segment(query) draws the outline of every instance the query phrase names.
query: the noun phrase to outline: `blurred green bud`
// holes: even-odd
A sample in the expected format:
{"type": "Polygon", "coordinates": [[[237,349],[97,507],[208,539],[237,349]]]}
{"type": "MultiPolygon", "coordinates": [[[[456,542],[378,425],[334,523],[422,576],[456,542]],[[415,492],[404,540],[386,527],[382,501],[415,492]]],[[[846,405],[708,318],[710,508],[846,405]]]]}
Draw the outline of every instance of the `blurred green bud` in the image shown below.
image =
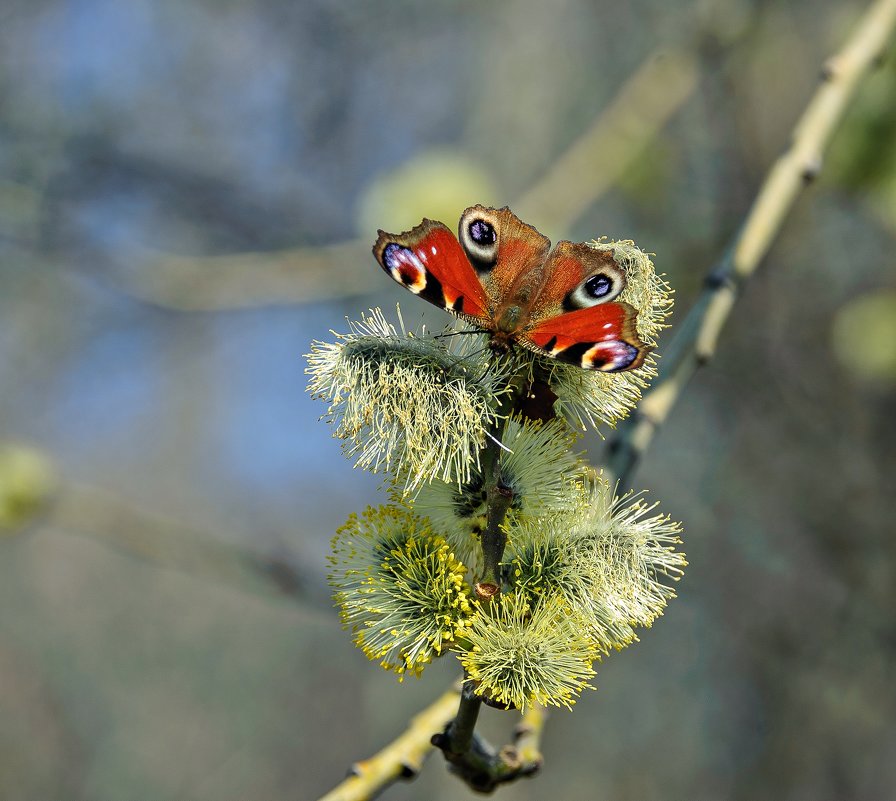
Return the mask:
{"type": "Polygon", "coordinates": [[[0,533],[15,529],[25,524],[46,505],[56,486],[56,479],[52,465],[44,455],[35,449],[19,445],[9,445],[0,449],[0,533]]]}
{"type": "Polygon", "coordinates": [[[370,183],[363,194],[359,205],[358,218],[359,230],[365,234],[380,228],[391,231],[403,231],[417,225],[423,217],[440,220],[451,226],[460,218],[462,212],[474,201],[486,205],[493,205],[498,194],[494,185],[484,168],[462,153],[435,149],[418,154],[391,172],[380,175],[370,183]]]}
{"type": "Polygon", "coordinates": [[[831,329],[831,343],[836,358],[842,367],[859,379],[871,383],[891,384],[896,383],[896,289],[859,296],[837,310],[831,329]]]}

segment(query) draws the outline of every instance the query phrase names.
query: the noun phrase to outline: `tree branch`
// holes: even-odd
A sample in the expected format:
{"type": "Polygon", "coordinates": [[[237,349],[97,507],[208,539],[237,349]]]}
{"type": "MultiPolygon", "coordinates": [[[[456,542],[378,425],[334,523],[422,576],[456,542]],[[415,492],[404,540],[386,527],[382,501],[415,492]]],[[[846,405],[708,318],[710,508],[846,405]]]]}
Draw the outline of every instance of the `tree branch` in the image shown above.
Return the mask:
{"type": "Polygon", "coordinates": [[[819,174],[825,148],[861,80],[879,62],[896,25],[896,0],[878,0],[871,5],[840,52],[825,63],[821,78],[821,84],[795,127],[790,147],[775,163],[763,183],[741,230],[728,250],[708,274],[703,292],[690,311],[663,357],[656,382],[640,403],[637,412],[620,426],[610,445],[606,464],[610,480],[616,479],[623,490],[629,487],[634,472],[658,429],[662,426],[693,374],[714,356],[719,337],[743,286],[752,275],[767,252],[801,190],[819,174]]]}
{"type": "Polygon", "coordinates": [[[399,779],[411,779],[416,776],[433,747],[431,741],[434,732],[440,731],[455,714],[460,693],[456,688],[444,694],[432,704],[412,719],[409,728],[395,740],[369,759],[354,764],[349,777],[318,801],[365,801],[374,797],[384,789],[399,779]]]}
{"type": "Polygon", "coordinates": [[[35,519],[55,529],[91,539],[115,550],[148,563],[184,572],[196,578],[219,582],[241,591],[264,596],[286,597],[320,609],[328,608],[330,597],[326,585],[317,577],[303,572],[287,554],[281,557],[235,544],[184,524],[174,519],[140,509],[112,492],[71,481],[61,481],[48,500],[47,509],[35,512],[35,519]]]}
{"type": "Polygon", "coordinates": [[[461,701],[461,710],[444,732],[432,736],[432,744],[443,751],[453,773],[461,778],[473,790],[483,793],[492,793],[499,785],[513,782],[519,778],[532,776],[540,770],[543,760],[540,750],[540,739],[546,714],[543,707],[536,705],[527,709],[520,724],[515,728],[512,743],[497,750],[473,731],[469,724],[465,728],[469,735],[462,750],[452,750],[453,745],[458,741],[455,730],[461,722],[465,699],[477,703],[472,719],[473,726],[481,701],[474,693],[465,686],[461,701]]]}

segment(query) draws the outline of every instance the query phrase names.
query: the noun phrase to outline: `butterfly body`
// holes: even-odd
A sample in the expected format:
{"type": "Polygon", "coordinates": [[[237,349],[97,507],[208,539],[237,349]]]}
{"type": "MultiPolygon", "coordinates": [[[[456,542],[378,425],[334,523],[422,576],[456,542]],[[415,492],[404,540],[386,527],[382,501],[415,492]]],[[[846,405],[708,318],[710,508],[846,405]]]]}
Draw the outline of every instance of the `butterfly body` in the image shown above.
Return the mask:
{"type": "Polygon", "coordinates": [[[541,354],[590,369],[614,372],[633,369],[642,365],[648,349],[637,336],[635,308],[614,300],[626,286],[625,270],[615,262],[610,251],[593,248],[583,243],[559,242],[552,250],[549,240],[505,208],[496,210],[477,205],[463,212],[457,237],[442,223],[425,219],[411,231],[396,235],[381,231],[372,251],[383,269],[396,281],[428,301],[459,316],[489,334],[491,349],[504,353],[516,344],[541,354]]]}

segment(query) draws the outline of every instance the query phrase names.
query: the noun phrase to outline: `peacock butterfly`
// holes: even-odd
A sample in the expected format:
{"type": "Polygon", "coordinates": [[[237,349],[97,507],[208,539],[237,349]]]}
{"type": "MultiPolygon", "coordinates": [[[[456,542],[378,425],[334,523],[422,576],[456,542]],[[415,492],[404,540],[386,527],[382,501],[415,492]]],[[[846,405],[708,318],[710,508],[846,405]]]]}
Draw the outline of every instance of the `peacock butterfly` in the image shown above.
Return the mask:
{"type": "Polygon", "coordinates": [[[649,349],[636,335],[636,310],[627,303],[615,301],[626,285],[626,275],[608,250],[595,249],[586,244],[561,241],[551,250],[550,240],[515,216],[508,208],[494,209],[476,205],[461,214],[458,238],[441,222],[424,219],[416,228],[398,235],[380,231],[372,252],[382,267],[392,278],[417,295],[475,325],[490,335],[490,347],[504,353],[515,343],[543,355],[586,368],[610,372],[630,371],[642,365],[649,349]]]}

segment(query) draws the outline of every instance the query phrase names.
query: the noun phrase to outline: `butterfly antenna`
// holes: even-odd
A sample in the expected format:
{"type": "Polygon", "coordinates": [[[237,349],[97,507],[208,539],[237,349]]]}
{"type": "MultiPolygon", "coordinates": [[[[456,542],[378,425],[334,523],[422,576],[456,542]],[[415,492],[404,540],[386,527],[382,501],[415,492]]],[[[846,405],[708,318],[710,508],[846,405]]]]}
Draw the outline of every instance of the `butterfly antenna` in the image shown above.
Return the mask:
{"type": "Polygon", "coordinates": [[[486,432],[486,436],[490,439],[503,450],[507,452],[512,454],[513,450],[504,445],[502,442],[489,432],[486,432]]]}
{"type": "Polygon", "coordinates": [[[434,335],[433,339],[438,339],[445,338],[462,335],[466,335],[481,334],[482,332],[475,330],[457,330],[453,331],[447,331],[440,334],[434,335]]]}
{"type": "MultiPolygon", "coordinates": [[[[508,358],[506,354],[495,354],[493,350],[493,358],[488,361],[485,368],[480,377],[481,381],[493,374],[498,374],[499,372],[506,363],[508,358]]],[[[474,351],[471,355],[479,354],[493,349],[487,344],[484,348],[474,351]]],[[[511,363],[509,371],[513,372],[513,366],[511,363]]]]}

